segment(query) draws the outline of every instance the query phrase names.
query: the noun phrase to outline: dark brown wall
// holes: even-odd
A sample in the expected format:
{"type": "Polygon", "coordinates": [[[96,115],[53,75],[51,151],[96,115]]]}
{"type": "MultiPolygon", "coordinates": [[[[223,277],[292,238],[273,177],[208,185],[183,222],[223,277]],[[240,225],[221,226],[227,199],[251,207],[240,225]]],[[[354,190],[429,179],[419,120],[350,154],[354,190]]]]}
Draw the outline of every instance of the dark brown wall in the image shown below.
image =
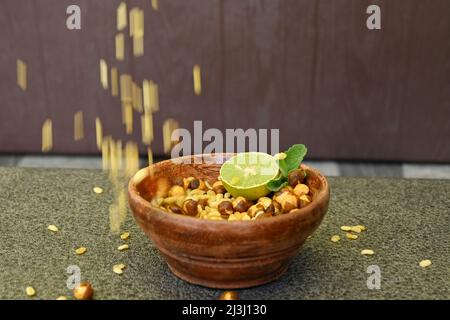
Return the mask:
{"type": "MultiPolygon", "coordinates": [[[[159,0],[159,11],[152,11],[149,0],[126,1],[129,7],[137,5],[145,9],[145,56],[133,59],[129,40],[124,63],[116,61],[114,47],[116,0],[1,0],[0,8],[0,152],[39,152],[41,147],[41,124],[48,116],[54,120],[55,152],[95,152],[95,117],[100,115],[105,125],[105,133],[127,140],[121,121],[120,101],[102,89],[99,80],[99,59],[105,58],[110,66],[117,66],[120,72],[128,72],[140,81],[146,77],[159,83],[161,111],[156,115],[156,153],[161,151],[161,122],[168,117],[174,117],[184,127],[191,128],[193,120],[204,120],[204,127],[233,128],[281,128],[281,143],[283,147],[299,142],[307,143],[312,158],[426,161],[450,161],[450,18],[450,0],[427,1],[415,0],[378,1],[346,0],[159,0]],[[69,4],[79,4],[82,10],[82,31],[70,31],[65,28],[66,9],[69,4]],[[382,10],[382,31],[369,31],[366,27],[366,7],[371,4],[379,4],[382,10]],[[73,113],[81,109],[86,114],[86,140],[73,142],[73,113]],[[16,57],[26,61],[28,68],[28,92],[23,92],[16,86],[16,57]],[[192,87],[192,67],[196,62],[202,66],[203,94],[195,97],[192,87]]],[[[138,127],[129,139],[140,140],[138,127]]]]}

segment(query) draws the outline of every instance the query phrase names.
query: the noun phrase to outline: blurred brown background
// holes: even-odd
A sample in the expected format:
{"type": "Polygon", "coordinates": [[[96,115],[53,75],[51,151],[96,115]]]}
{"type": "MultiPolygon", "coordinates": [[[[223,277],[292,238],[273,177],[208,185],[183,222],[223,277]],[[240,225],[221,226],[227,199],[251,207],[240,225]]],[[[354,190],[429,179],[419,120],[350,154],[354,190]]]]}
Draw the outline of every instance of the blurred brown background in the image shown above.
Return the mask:
{"type": "Polygon", "coordinates": [[[155,135],[154,152],[159,155],[162,150],[161,123],[170,117],[179,121],[182,127],[191,128],[194,120],[203,120],[203,128],[280,128],[281,148],[300,142],[309,145],[311,159],[384,160],[450,162],[450,1],[397,0],[393,1],[335,0],[159,0],[159,11],[152,10],[149,0],[125,1],[129,7],[138,6],[145,10],[145,52],[143,57],[133,58],[130,39],[126,36],[126,57],[124,62],[115,60],[116,10],[120,0],[1,0],[0,8],[0,153],[41,152],[41,126],[46,118],[53,118],[54,153],[96,153],[95,117],[102,118],[105,133],[117,138],[140,141],[140,126],[136,126],[133,135],[127,137],[121,118],[120,100],[101,88],[99,77],[99,60],[105,58],[109,67],[117,66],[119,73],[131,73],[136,80],[152,79],[159,84],[160,110],[155,116],[155,135]],[[382,12],[382,30],[371,31],[366,28],[366,8],[371,4],[380,5],[382,12]],[[66,29],[66,7],[72,4],[80,5],[82,12],[82,30],[66,29]],[[73,114],[80,110],[84,111],[86,138],[78,143],[73,140],[73,114]],[[16,84],[16,58],[26,61],[28,69],[28,89],[24,93],[16,84]],[[192,68],[195,63],[202,67],[202,96],[193,93],[192,68]]]}

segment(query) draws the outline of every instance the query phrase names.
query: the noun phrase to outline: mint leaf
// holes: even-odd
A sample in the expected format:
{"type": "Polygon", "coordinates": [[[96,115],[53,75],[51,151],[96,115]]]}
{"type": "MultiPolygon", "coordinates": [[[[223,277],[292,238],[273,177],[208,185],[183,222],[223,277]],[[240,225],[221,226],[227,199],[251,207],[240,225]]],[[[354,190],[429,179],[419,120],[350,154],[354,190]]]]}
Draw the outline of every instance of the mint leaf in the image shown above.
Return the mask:
{"type": "Polygon", "coordinates": [[[282,188],[288,184],[288,183],[287,179],[284,176],[280,177],[281,178],[271,180],[267,185],[267,188],[271,191],[275,192],[280,190],[282,188]]]}
{"type": "Polygon", "coordinates": [[[307,152],[307,149],[305,145],[301,144],[296,144],[292,146],[285,152],[287,156],[284,160],[279,160],[286,162],[282,165],[284,166],[287,173],[283,173],[283,176],[287,176],[287,174],[293,170],[297,169],[300,165],[304,158],[307,152]]]}
{"type": "Polygon", "coordinates": [[[286,162],[285,163],[285,159],[281,160],[278,160],[278,165],[281,173],[283,177],[287,177],[288,175],[289,169],[286,162]]]}
{"type": "Polygon", "coordinates": [[[281,176],[278,177],[268,182],[267,187],[270,190],[275,192],[279,190],[288,184],[287,178],[289,173],[294,170],[298,168],[303,160],[307,152],[306,146],[302,144],[296,144],[292,146],[285,152],[286,156],[284,159],[277,160],[281,176]]]}

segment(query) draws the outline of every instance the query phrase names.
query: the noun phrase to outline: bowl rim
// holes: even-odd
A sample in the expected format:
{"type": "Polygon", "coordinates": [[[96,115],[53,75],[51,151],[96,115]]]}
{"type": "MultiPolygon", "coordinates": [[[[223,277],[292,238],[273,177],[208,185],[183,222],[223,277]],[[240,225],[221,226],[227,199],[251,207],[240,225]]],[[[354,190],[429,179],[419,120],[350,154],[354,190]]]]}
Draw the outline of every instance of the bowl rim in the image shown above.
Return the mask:
{"type": "Polygon", "coordinates": [[[142,180],[136,185],[135,178],[141,171],[158,166],[164,163],[171,162],[176,159],[180,160],[190,158],[207,156],[208,157],[221,157],[234,154],[235,153],[217,153],[213,154],[209,153],[207,154],[199,154],[189,155],[161,161],[141,169],[131,177],[128,186],[128,196],[138,203],[142,206],[151,209],[151,210],[143,214],[148,214],[167,217],[167,219],[180,222],[186,222],[200,227],[207,225],[210,227],[215,226],[222,226],[226,225],[240,228],[243,226],[262,226],[277,222],[281,223],[283,222],[295,220],[296,218],[300,219],[300,218],[316,208],[325,201],[330,194],[330,188],[326,177],[318,170],[310,166],[301,163],[301,167],[314,172],[321,181],[323,185],[314,201],[310,204],[302,208],[293,210],[287,214],[283,214],[265,219],[247,220],[246,221],[236,220],[231,221],[225,220],[216,220],[202,219],[185,215],[168,212],[154,206],[147,200],[138,194],[137,186],[142,180]]]}

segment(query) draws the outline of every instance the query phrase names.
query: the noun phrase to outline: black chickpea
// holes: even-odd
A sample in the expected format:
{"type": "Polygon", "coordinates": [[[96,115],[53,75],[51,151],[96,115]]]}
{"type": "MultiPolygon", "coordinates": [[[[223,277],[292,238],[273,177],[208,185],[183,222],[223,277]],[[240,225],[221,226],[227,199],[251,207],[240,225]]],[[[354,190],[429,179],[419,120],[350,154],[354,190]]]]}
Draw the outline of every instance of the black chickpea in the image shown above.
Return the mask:
{"type": "Polygon", "coordinates": [[[214,192],[217,194],[225,194],[226,192],[226,190],[221,181],[216,181],[213,185],[212,187],[214,192]]]}
{"type": "Polygon", "coordinates": [[[192,190],[199,189],[204,190],[205,188],[205,184],[202,180],[194,178],[189,183],[188,188],[192,190]]]}
{"type": "Polygon", "coordinates": [[[196,201],[192,199],[187,199],[189,200],[184,201],[182,210],[185,215],[193,216],[197,215],[198,211],[198,209],[197,205],[198,205],[197,201],[196,201]]]}
{"type": "Polygon", "coordinates": [[[200,183],[199,179],[195,179],[191,180],[188,187],[193,190],[199,188],[200,184],[200,183]]]}
{"type": "Polygon", "coordinates": [[[291,187],[295,187],[296,185],[300,183],[304,183],[305,181],[306,176],[305,172],[301,169],[297,169],[288,174],[288,182],[291,187]]]}
{"type": "Polygon", "coordinates": [[[265,211],[267,212],[260,212],[256,214],[255,218],[256,220],[259,219],[268,218],[273,216],[273,214],[269,212],[265,211]]]}
{"type": "Polygon", "coordinates": [[[175,205],[171,205],[167,207],[169,208],[168,209],[172,212],[176,214],[182,214],[182,210],[179,206],[175,205]]]}
{"type": "Polygon", "coordinates": [[[255,217],[258,213],[263,212],[264,212],[264,208],[263,204],[259,203],[253,205],[249,208],[247,212],[250,217],[255,217]]]}
{"type": "Polygon", "coordinates": [[[272,203],[272,204],[274,208],[274,215],[279,215],[281,212],[281,206],[278,202],[274,200],[272,203]]]}
{"type": "Polygon", "coordinates": [[[275,214],[275,207],[273,203],[272,203],[265,209],[265,213],[271,216],[275,214]]]}
{"type": "Polygon", "coordinates": [[[199,205],[203,208],[201,209],[205,209],[206,206],[208,206],[208,200],[206,199],[199,199],[198,201],[198,205],[199,205]]]}
{"type": "Polygon", "coordinates": [[[227,200],[223,200],[225,201],[220,202],[218,206],[218,210],[221,215],[225,215],[226,216],[230,215],[234,213],[233,207],[231,201],[227,200]]]}
{"type": "Polygon", "coordinates": [[[240,196],[236,198],[232,203],[234,210],[238,212],[246,212],[249,208],[251,205],[252,204],[243,197],[240,196]]]}
{"type": "Polygon", "coordinates": [[[184,188],[184,179],[181,177],[176,177],[173,182],[173,186],[174,185],[180,186],[184,188]]]}

